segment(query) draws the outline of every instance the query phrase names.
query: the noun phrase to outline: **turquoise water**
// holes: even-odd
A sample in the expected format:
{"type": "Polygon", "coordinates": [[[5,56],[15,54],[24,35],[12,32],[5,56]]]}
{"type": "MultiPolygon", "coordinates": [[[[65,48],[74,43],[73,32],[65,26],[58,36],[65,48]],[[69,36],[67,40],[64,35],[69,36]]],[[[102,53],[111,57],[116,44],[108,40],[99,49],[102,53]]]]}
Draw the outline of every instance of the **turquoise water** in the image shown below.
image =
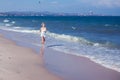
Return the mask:
{"type": "Polygon", "coordinates": [[[19,43],[25,43],[29,45],[35,46],[34,49],[41,46],[40,43],[40,34],[39,32],[40,24],[45,21],[47,29],[48,30],[46,34],[46,47],[54,49],[59,51],[78,56],[83,56],[87,57],[96,62],[104,66],[115,70],[120,71],[120,17],[116,16],[101,16],[103,17],[97,16],[88,16],[80,17],[76,16],[62,17],[58,16],[54,17],[50,16],[34,17],[29,17],[23,16],[25,17],[0,17],[0,27],[1,31],[0,32],[6,35],[10,38],[14,40],[19,43]]]}

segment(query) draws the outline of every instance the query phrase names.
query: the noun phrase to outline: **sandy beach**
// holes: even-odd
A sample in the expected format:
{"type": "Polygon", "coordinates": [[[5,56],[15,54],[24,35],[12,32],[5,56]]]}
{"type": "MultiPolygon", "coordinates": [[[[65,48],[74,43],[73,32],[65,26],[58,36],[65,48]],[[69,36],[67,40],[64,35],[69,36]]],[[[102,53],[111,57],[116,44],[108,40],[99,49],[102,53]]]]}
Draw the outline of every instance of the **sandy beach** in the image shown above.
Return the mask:
{"type": "Polygon", "coordinates": [[[37,54],[31,49],[19,46],[17,46],[14,42],[7,39],[1,36],[0,37],[0,80],[120,80],[120,72],[115,71],[104,67],[96,63],[95,63],[89,59],[84,57],[77,56],[66,54],[61,52],[55,51],[49,48],[47,48],[43,46],[40,50],[40,54],[37,54]]]}
{"type": "Polygon", "coordinates": [[[13,42],[4,38],[0,35],[0,80],[61,80],[60,78],[48,72],[44,67],[43,58],[40,58],[43,56],[40,56],[36,55],[34,51],[28,48],[18,46],[13,42]]]}
{"type": "Polygon", "coordinates": [[[28,0],[30,1],[24,0],[1,0],[0,3],[0,80],[120,80],[120,0],[73,0],[28,0]]]}

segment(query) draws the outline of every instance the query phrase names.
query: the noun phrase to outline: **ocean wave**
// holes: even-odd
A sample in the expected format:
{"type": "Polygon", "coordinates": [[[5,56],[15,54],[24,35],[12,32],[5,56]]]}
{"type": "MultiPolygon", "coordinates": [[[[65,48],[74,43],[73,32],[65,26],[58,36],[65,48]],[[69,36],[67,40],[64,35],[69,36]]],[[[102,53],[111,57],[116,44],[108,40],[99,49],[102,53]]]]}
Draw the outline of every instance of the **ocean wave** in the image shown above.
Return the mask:
{"type": "Polygon", "coordinates": [[[8,29],[8,30],[16,32],[29,33],[34,33],[39,34],[39,30],[18,30],[19,27],[16,27],[16,29],[8,29]]]}
{"type": "Polygon", "coordinates": [[[108,48],[112,47],[116,47],[114,46],[116,45],[108,41],[104,42],[106,43],[93,42],[86,39],[82,37],[70,36],[72,35],[59,34],[53,33],[48,31],[47,34],[47,35],[56,39],[59,39],[64,41],[73,42],[79,43],[82,44],[80,43],[93,46],[97,47],[101,46],[102,47],[110,47],[108,48]]]}
{"type": "Polygon", "coordinates": [[[6,26],[10,26],[12,25],[8,23],[6,24],[4,25],[6,26]]]}
{"type": "Polygon", "coordinates": [[[88,58],[92,61],[99,64],[104,67],[115,70],[116,71],[120,72],[120,67],[119,66],[120,64],[118,63],[113,62],[115,61],[108,61],[103,58],[103,60],[100,60],[98,57],[98,59],[92,56],[84,56],[82,57],[87,57],[88,58]]]}
{"type": "MultiPolygon", "coordinates": [[[[57,39],[64,40],[72,42],[77,42],[89,44],[93,44],[92,43],[81,37],[82,38],[78,37],[77,37],[69,35],[61,34],[63,35],[59,34],[58,34],[47,31],[46,34],[46,35],[57,39]]],[[[7,27],[6,28],[4,27],[1,28],[4,30],[17,32],[28,33],[33,33],[40,34],[39,30],[29,30],[24,28],[23,30],[21,27],[16,27],[18,26],[12,28],[10,27],[11,28],[7,27]]]]}
{"type": "MultiPolygon", "coordinates": [[[[54,38],[57,39],[64,41],[71,42],[75,42],[76,43],[89,45],[97,47],[101,46],[102,47],[112,47],[113,46],[114,47],[116,45],[108,41],[104,42],[106,43],[93,42],[86,39],[82,37],[78,37],[70,35],[60,34],[55,33],[48,31],[47,30],[46,35],[54,38]]],[[[10,27],[9,29],[10,24],[7,24],[5,29],[5,27],[1,28],[4,30],[7,30],[16,32],[29,33],[40,34],[39,30],[35,30],[31,29],[33,30],[29,29],[26,29],[18,26],[14,27],[10,27]]]]}
{"type": "Polygon", "coordinates": [[[108,27],[109,26],[113,26],[109,24],[105,24],[104,26],[108,27]]]}
{"type": "Polygon", "coordinates": [[[20,27],[14,27],[12,28],[18,29],[22,28],[20,27]]]}
{"type": "Polygon", "coordinates": [[[10,21],[8,19],[4,19],[4,20],[2,21],[6,23],[10,21]]]}
{"type": "Polygon", "coordinates": [[[93,44],[91,42],[81,37],[71,36],[72,35],[59,34],[54,33],[47,31],[47,33],[46,34],[51,37],[62,40],[64,40],[72,42],[77,42],[89,44],[93,44]]]}
{"type": "Polygon", "coordinates": [[[32,22],[39,22],[36,20],[32,20],[32,22]]]}
{"type": "MultiPolygon", "coordinates": [[[[24,33],[34,33],[39,34],[39,30],[29,30],[18,26],[14,27],[4,26],[0,26],[0,29],[8,31],[11,31],[24,33]]],[[[8,25],[10,25],[9,23],[8,25]]]]}
{"type": "Polygon", "coordinates": [[[73,26],[72,25],[72,29],[75,30],[77,28],[73,26]]]}
{"type": "MultiPolygon", "coordinates": [[[[103,44],[93,42],[89,41],[86,39],[82,37],[78,37],[69,35],[62,34],[58,34],[47,31],[46,34],[46,35],[54,38],[57,39],[70,42],[82,43],[83,44],[95,46],[98,47],[96,46],[101,46],[108,47],[106,46],[111,46],[113,45],[109,42],[107,42],[103,44]]],[[[25,33],[29,33],[40,34],[39,30],[27,30],[23,29],[20,27],[14,27],[14,29],[12,28],[7,28],[7,30],[12,31],[25,33]]]]}
{"type": "Polygon", "coordinates": [[[13,21],[10,23],[14,24],[17,22],[13,21]]]}

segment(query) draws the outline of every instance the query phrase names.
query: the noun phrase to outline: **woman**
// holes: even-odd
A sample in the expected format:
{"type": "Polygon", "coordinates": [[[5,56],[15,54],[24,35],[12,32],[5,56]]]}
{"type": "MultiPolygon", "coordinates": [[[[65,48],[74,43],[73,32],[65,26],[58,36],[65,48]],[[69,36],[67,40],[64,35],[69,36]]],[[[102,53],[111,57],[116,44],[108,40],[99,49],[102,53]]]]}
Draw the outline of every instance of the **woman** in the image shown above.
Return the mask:
{"type": "Polygon", "coordinates": [[[41,39],[43,45],[45,42],[45,33],[47,29],[46,30],[45,23],[42,23],[41,26],[40,30],[41,34],[41,39]]]}

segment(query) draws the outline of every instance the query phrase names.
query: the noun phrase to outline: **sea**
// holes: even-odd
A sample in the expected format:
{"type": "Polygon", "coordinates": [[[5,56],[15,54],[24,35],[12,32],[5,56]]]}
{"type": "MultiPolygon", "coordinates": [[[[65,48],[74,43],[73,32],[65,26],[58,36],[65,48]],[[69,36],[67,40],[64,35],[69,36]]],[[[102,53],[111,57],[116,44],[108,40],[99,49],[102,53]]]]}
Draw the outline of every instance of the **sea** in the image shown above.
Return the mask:
{"type": "Polygon", "coordinates": [[[71,55],[80,56],[86,57],[95,62],[103,66],[120,72],[120,16],[3,16],[5,17],[0,17],[0,33],[4,35],[8,38],[14,41],[19,45],[26,46],[32,48],[38,52],[39,54],[39,50],[37,48],[41,47],[41,41],[40,34],[39,29],[40,31],[41,24],[43,21],[46,25],[47,29],[46,36],[46,40],[45,47],[48,48],[58,51],[62,52],[65,54],[71,55]]]}

